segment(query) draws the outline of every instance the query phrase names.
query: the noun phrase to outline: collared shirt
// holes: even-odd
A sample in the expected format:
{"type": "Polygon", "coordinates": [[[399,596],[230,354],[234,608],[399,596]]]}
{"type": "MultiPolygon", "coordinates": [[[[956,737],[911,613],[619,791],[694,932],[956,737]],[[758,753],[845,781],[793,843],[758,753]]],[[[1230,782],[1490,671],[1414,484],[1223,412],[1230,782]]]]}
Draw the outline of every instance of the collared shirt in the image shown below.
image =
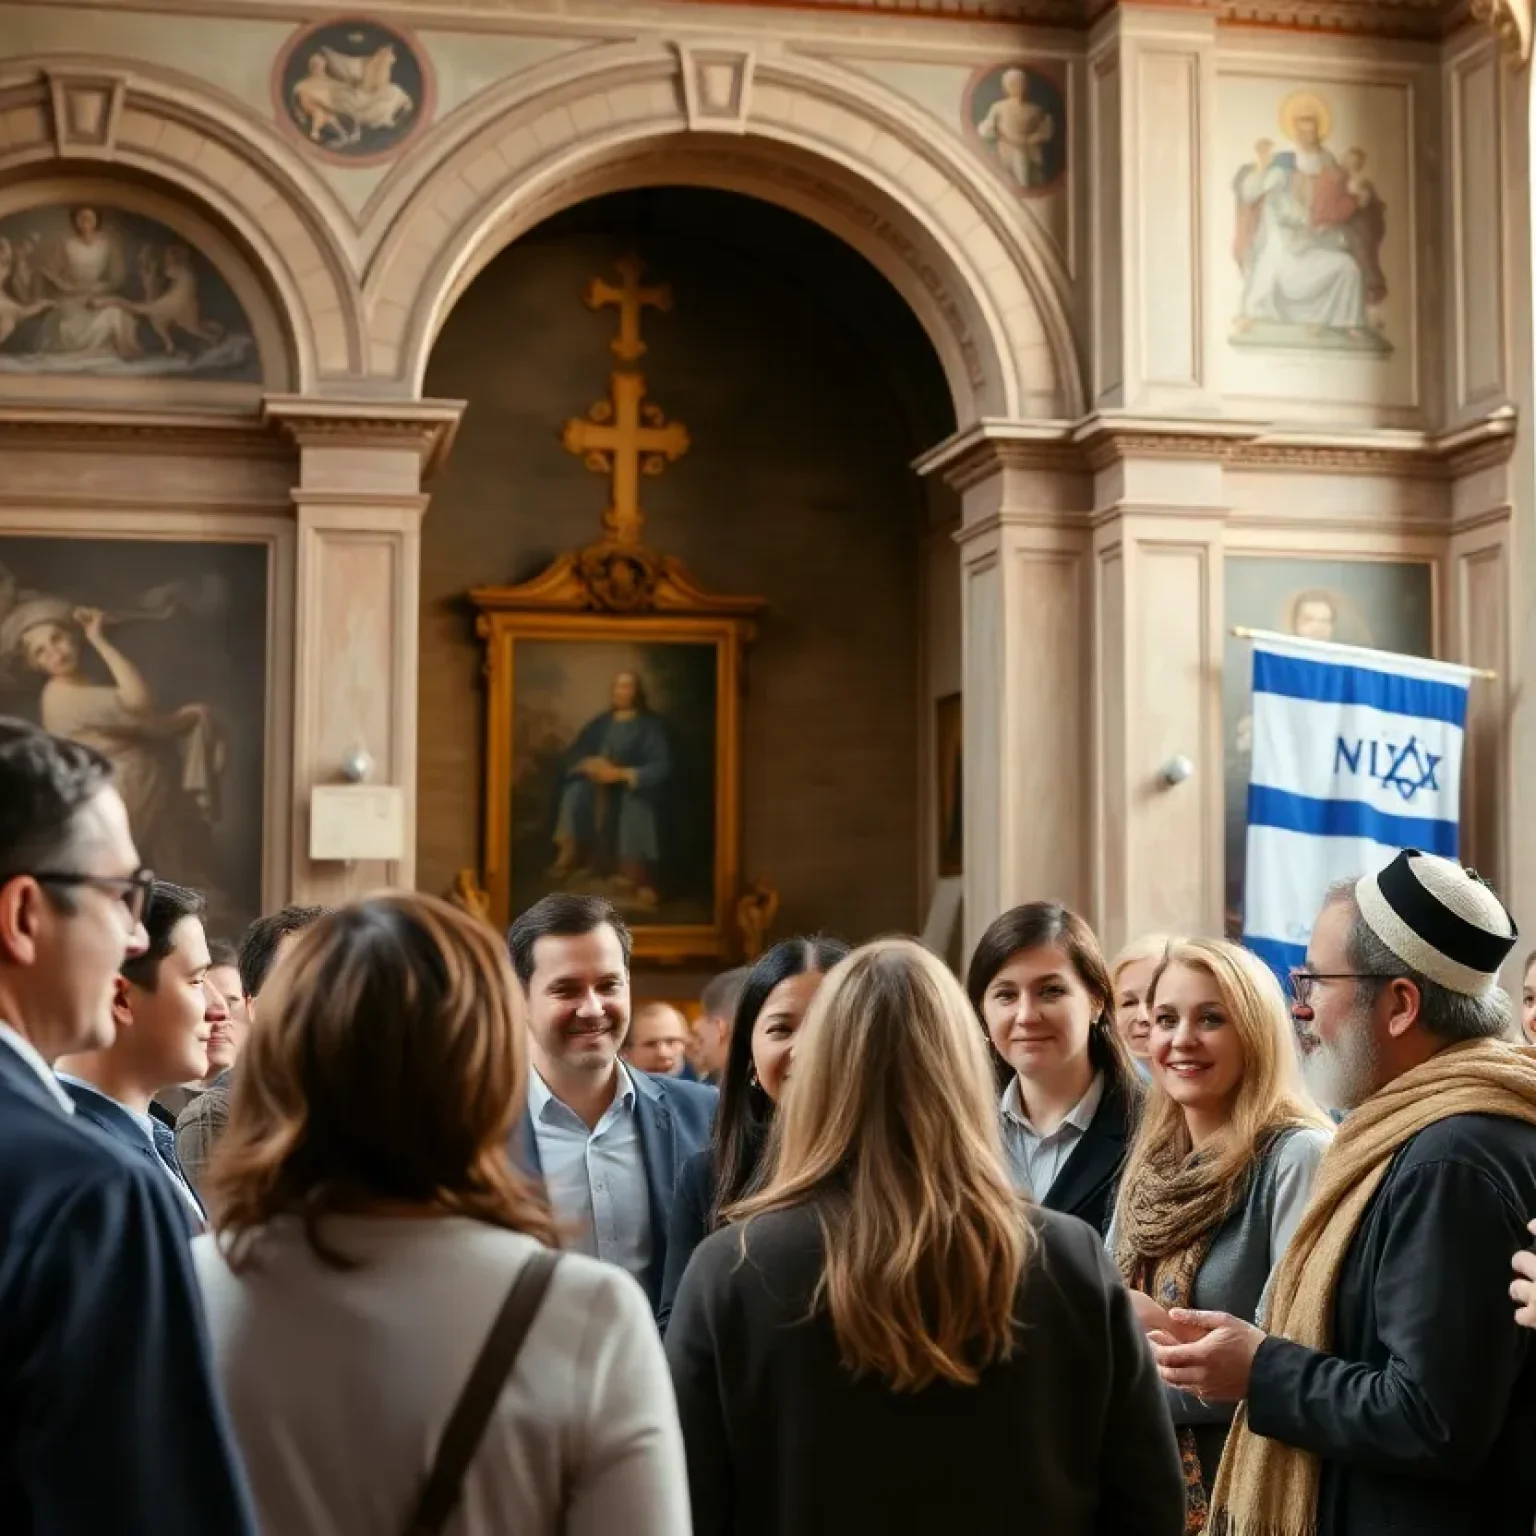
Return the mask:
{"type": "Polygon", "coordinates": [[[539,1158],[551,1203],[559,1220],[576,1229],[575,1249],[616,1265],[643,1281],[653,1255],[649,1195],[636,1109],[636,1087],[622,1064],[618,1064],[619,1082],[614,1099],[593,1129],[553,1094],[536,1070],[530,1073],[529,1106],[539,1158]]]}
{"type": "Polygon", "coordinates": [[[96,1094],[107,1100],[128,1115],[138,1125],[155,1157],[156,1162],[184,1202],[194,1213],[200,1227],[206,1220],[203,1208],[180,1172],[170,1166],[162,1155],[155,1135],[156,1123],[150,1115],[142,1113],[104,1093],[97,1085],[65,1073],[58,1073],[58,1078],[62,1081],[96,1094]]]}
{"type": "Polygon", "coordinates": [[[1104,1075],[1097,1072],[1086,1093],[1052,1132],[1042,1137],[1024,1111],[1018,1077],[1013,1077],[1003,1095],[1001,1106],[1001,1122],[1005,1146],[1016,1186],[1038,1201],[1045,1199],[1073,1150],[1091,1124],[1105,1091],[1104,1075]]]}
{"type": "Polygon", "coordinates": [[[73,1114],[75,1109],[73,1102],[58,1082],[51,1068],[29,1040],[9,1025],[0,1022],[0,1040],[10,1047],[37,1075],[52,1096],[66,1113],[73,1114]]]}

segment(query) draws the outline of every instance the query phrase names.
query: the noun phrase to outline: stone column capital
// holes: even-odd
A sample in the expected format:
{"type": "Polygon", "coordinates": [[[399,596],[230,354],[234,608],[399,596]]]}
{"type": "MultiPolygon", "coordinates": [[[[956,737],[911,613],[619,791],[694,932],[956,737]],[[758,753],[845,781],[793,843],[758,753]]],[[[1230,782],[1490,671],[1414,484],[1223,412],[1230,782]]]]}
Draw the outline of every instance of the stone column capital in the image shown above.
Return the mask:
{"type": "Polygon", "coordinates": [[[267,395],[262,402],[262,419],[268,426],[282,429],[302,451],[325,449],[367,449],[414,453],[422,482],[442,467],[452,447],[466,402],[448,400],[409,401],[331,398],[289,395],[267,395]]]}

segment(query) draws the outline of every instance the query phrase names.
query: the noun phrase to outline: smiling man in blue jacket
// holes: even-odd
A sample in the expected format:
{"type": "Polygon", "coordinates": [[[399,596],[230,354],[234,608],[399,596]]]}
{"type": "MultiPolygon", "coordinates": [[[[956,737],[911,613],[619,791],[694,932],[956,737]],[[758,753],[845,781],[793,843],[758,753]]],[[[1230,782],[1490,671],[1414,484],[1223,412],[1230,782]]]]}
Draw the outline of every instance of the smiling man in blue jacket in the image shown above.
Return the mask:
{"type": "Polygon", "coordinates": [[[542,899],[513,922],[507,942],[525,1001],[532,1060],[528,1103],[514,1136],[519,1162],[543,1179],[556,1215],[573,1231],[573,1247],[628,1270],[645,1287],[654,1311],[659,1302],[673,1194],[681,1165],[709,1140],[717,1099],[716,1089],[627,1067],[619,1058],[630,1024],[630,932],[615,908],[602,898],[557,893],[542,899]]]}

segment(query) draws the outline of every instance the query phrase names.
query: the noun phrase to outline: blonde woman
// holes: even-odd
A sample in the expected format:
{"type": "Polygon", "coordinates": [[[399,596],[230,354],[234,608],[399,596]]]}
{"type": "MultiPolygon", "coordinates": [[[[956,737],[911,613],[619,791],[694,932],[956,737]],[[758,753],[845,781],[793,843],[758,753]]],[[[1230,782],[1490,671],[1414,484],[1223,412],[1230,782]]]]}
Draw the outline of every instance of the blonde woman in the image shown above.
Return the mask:
{"type": "MultiPolygon", "coordinates": [[[[1288,1012],[1273,974],[1252,953],[1223,940],[1173,941],[1151,984],[1151,1088],[1124,1173],[1108,1242],[1147,1330],[1178,1333],[1166,1312],[1175,1307],[1218,1310],[1251,1320],[1307,1203],[1315,1173],[1330,1140],[1330,1124],[1303,1090],[1288,1012]]],[[[1189,1497],[1189,1531],[1204,1530],[1210,1492],[1235,1408],[1168,1389],[1170,1410],[1179,1433],[1189,1497]]]]}
{"type": "Polygon", "coordinates": [[[1150,1077],[1151,1017],[1149,1003],[1152,980],[1174,941],[1169,935],[1150,934],[1133,941],[1120,951],[1111,966],[1115,1028],[1144,1079],[1150,1077]]]}
{"type": "Polygon", "coordinates": [[[240,1064],[227,1128],[209,1170],[217,1233],[193,1244],[216,1358],[264,1532],[289,1536],[386,1536],[451,1529],[455,1536],[687,1536],[688,1518],[683,1450],[663,1357],[644,1292],[625,1271],[571,1251],[548,1263],[559,1235],[542,1192],[509,1162],[508,1137],[529,1083],[528,1044],[506,946],[492,930],[433,897],[382,895],[322,917],[296,937],[265,987],[240,1064]],[[546,1287],[519,1351],[487,1373],[482,1437],[446,1433],[505,1304],[541,1271],[546,1287]],[[427,1518],[420,1508],[430,1459],[445,1467],[453,1444],[469,1449],[453,1498],[427,1518]]]}
{"type": "Polygon", "coordinates": [[[957,982],[937,960],[911,941],[890,940],[858,950],[826,976],[797,1038],[793,1083],[774,1122],[765,1187],[722,1213],[733,1223],[702,1242],[681,1284],[666,1341],[687,1447],[694,1527],[699,1536],[808,1536],[839,1531],[1036,1530],[1062,1536],[1114,1531],[1167,1536],[1183,1531],[1184,1495],[1172,1425],[1130,1302],[1096,1235],[1082,1223],[1038,1208],[1012,1189],[1004,1164],[987,1043],[957,982]]]}

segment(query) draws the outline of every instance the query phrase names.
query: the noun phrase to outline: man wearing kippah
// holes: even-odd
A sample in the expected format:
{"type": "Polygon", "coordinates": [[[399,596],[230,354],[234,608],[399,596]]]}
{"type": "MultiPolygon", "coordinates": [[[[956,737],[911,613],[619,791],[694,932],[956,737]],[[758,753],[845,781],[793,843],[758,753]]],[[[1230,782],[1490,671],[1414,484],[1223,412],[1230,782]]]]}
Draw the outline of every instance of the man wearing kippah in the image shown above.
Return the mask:
{"type": "Polygon", "coordinates": [[[1526,1242],[1525,1221],[1536,1208],[1536,1051],[1505,1040],[1512,1012],[1496,978],[1518,935],[1514,922],[1487,885],[1452,861],[1409,850],[1378,873],[1330,891],[1294,980],[1294,1021],[1309,1079],[1320,1096],[1349,1112],[1318,1172],[1310,1203],[1274,1278],[1262,1329],[1222,1313],[1172,1312],[1179,1335],[1152,1335],[1164,1381],[1209,1400],[1240,1404],[1211,1497],[1211,1530],[1229,1536],[1532,1536],[1536,1507],[1536,1339],[1517,1326],[1505,1301],[1510,1253],[1526,1242]]]}

